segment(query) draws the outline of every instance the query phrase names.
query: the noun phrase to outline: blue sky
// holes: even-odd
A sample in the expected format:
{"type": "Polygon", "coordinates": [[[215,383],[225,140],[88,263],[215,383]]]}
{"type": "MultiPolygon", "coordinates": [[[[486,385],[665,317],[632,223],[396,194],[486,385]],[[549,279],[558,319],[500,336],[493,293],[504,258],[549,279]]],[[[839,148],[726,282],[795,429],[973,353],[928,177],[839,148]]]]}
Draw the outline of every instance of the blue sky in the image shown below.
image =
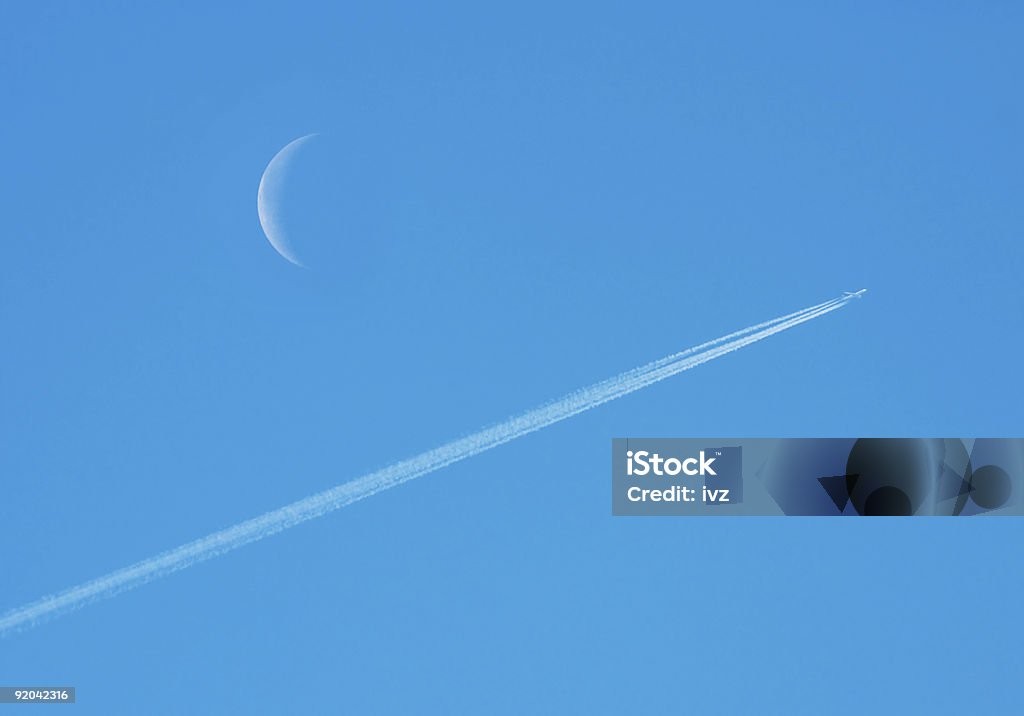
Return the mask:
{"type": "Polygon", "coordinates": [[[612,519],[608,461],[612,436],[1020,436],[1024,410],[1018,387],[1024,313],[1021,309],[1021,10],[1008,4],[722,4],[712,8],[622,4],[264,5],[230,8],[31,3],[0,10],[6,260],[1,265],[0,551],[5,567],[0,609],[16,606],[340,482],[632,366],[856,287],[870,294],[848,308],[598,410],[254,546],[45,625],[0,644],[0,681],[77,685],[83,713],[168,713],[267,712],[769,711],[998,711],[1019,704],[1012,686],[1021,667],[1019,520],[929,521],[612,519]],[[261,235],[255,193],[263,167],[287,141],[316,130],[323,139],[298,161],[288,210],[298,248],[326,258],[305,272],[283,261],[261,235]]]}

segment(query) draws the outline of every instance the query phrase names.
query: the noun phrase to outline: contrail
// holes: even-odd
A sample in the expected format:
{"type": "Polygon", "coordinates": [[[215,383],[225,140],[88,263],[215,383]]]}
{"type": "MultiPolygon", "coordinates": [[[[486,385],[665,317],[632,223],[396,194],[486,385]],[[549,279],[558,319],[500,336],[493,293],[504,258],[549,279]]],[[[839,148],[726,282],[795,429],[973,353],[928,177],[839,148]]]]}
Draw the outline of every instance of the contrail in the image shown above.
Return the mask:
{"type": "Polygon", "coordinates": [[[758,324],[639,367],[571,393],[559,399],[423,453],[170,550],[132,565],[7,612],[0,619],[0,636],[7,636],[104,598],[108,598],[328,513],[380,492],[466,459],[623,396],[845,306],[850,297],[842,297],[758,324]]]}

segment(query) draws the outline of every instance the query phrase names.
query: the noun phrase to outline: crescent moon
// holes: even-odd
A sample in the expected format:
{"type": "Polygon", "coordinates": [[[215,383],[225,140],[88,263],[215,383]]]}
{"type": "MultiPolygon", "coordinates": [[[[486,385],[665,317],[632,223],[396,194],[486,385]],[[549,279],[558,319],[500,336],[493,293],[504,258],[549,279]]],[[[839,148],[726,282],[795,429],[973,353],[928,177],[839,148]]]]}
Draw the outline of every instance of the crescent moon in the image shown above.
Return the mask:
{"type": "Polygon", "coordinates": [[[294,265],[303,267],[296,254],[280,217],[279,206],[279,195],[287,180],[290,168],[299,148],[318,134],[312,133],[294,140],[281,149],[271,160],[264,171],[259,184],[257,200],[257,209],[261,227],[268,241],[279,254],[294,265]]]}

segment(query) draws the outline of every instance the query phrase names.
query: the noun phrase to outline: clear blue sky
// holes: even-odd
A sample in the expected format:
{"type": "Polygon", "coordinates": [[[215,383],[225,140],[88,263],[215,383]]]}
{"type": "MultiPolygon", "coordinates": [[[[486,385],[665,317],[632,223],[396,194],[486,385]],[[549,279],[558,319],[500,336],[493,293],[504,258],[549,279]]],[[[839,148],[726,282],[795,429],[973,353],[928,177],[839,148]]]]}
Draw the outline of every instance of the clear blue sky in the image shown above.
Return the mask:
{"type": "Polygon", "coordinates": [[[1022,431],[1022,92],[1021,9],[1009,3],[720,4],[705,10],[653,4],[249,4],[245,7],[98,3],[7,3],[0,12],[4,235],[0,280],[0,560],[0,611],[101,574],[450,439],[577,387],[712,337],[865,286],[870,294],[842,311],[463,464],[0,643],[0,682],[78,686],[80,713],[678,712],[1019,711],[1021,520],[612,519],[610,512],[610,439],[614,436],[1019,436],[1022,431]],[[297,163],[291,211],[296,244],[327,257],[307,272],[286,263],[261,236],[255,194],[263,166],[290,139],[321,131],[324,149],[297,163]]]}

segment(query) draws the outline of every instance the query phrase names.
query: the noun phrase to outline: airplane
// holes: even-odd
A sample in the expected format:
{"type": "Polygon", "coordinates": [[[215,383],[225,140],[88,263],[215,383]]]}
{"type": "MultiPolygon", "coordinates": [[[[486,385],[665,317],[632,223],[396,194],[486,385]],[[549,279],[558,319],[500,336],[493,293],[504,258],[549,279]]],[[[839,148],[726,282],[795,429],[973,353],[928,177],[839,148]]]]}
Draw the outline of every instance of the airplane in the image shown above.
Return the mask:
{"type": "Polygon", "coordinates": [[[843,299],[860,298],[866,293],[867,289],[865,288],[854,292],[845,291],[843,295],[843,299]]]}

